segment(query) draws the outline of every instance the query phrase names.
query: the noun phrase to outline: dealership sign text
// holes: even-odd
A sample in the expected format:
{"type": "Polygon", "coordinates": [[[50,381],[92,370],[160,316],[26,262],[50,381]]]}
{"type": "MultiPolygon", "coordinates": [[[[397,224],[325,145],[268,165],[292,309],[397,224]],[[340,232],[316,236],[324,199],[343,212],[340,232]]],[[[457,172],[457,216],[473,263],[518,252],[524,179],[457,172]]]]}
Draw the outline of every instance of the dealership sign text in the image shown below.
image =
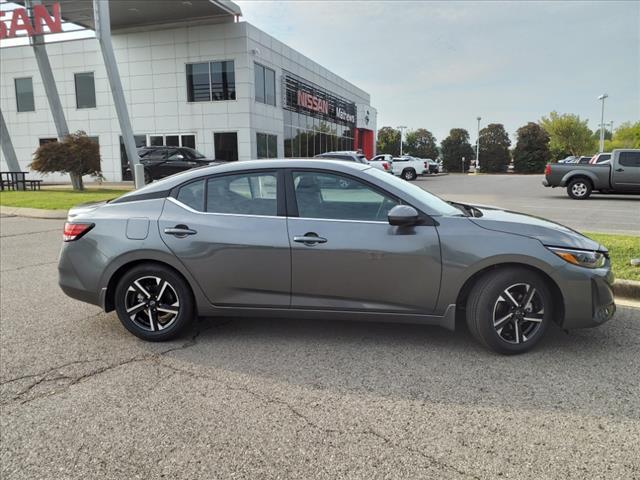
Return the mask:
{"type": "Polygon", "coordinates": [[[310,110],[326,114],[330,113],[329,112],[329,106],[328,101],[315,96],[301,90],[298,90],[297,95],[297,101],[299,106],[306,108],[310,110]]]}
{"type": "Polygon", "coordinates": [[[0,39],[13,38],[23,36],[31,36],[49,33],[60,33],[63,31],[59,3],[56,3],[51,6],[51,15],[44,5],[34,5],[32,9],[33,15],[33,23],[26,8],[16,8],[11,11],[0,11],[0,39]],[[9,12],[12,14],[10,20],[2,18],[9,12]],[[44,31],[45,24],[48,28],[48,32],[44,31]]]}

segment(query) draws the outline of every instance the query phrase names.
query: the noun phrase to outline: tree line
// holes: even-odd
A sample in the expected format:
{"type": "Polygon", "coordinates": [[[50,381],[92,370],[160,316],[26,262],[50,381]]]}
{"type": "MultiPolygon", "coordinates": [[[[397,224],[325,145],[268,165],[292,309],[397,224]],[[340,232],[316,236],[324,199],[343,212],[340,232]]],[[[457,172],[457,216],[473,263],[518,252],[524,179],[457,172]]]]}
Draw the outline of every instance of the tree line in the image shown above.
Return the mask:
{"type": "MultiPolygon", "coordinates": [[[[573,114],[560,114],[554,111],[537,122],[529,122],[518,129],[516,133],[516,145],[511,149],[511,141],[503,125],[498,123],[493,123],[480,130],[479,135],[480,144],[479,151],[481,171],[493,173],[505,172],[512,160],[517,173],[541,173],[547,163],[557,161],[568,156],[594,155],[598,150],[599,130],[593,131],[588,127],[588,121],[573,114]]],[[[403,153],[421,158],[441,159],[444,167],[449,171],[467,171],[474,160],[476,155],[475,146],[471,144],[468,131],[461,128],[453,128],[439,146],[433,134],[425,128],[408,131],[403,142],[403,153]]],[[[640,148],[640,121],[634,123],[628,122],[621,124],[613,132],[605,130],[605,151],[609,152],[616,148],[640,148]]],[[[378,131],[377,150],[379,154],[390,154],[396,156],[400,155],[400,131],[391,127],[383,127],[378,131]]]]}

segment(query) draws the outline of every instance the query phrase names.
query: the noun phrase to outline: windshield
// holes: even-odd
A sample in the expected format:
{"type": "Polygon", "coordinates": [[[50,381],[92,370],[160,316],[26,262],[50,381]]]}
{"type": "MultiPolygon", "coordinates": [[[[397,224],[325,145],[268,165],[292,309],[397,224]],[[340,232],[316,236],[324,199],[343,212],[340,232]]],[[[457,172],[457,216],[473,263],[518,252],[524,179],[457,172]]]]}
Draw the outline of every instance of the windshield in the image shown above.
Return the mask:
{"type": "Polygon", "coordinates": [[[188,152],[192,155],[192,158],[200,159],[201,158],[205,158],[205,156],[196,150],[192,148],[188,147],[182,147],[182,149],[187,151],[188,152]]]}
{"type": "Polygon", "coordinates": [[[413,197],[426,204],[439,215],[446,216],[461,216],[461,210],[451,205],[437,196],[432,194],[413,184],[400,178],[378,169],[371,168],[366,170],[367,173],[372,175],[388,184],[393,186],[413,197]]]}

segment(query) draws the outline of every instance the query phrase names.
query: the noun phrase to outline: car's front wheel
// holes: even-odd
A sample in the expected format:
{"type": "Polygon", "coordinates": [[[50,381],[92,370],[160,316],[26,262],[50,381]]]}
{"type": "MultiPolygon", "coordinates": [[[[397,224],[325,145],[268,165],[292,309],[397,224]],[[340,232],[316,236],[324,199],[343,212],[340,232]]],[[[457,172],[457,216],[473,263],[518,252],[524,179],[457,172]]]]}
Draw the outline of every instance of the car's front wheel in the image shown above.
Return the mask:
{"type": "Polygon", "coordinates": [[[162,341],[174,338],[180,334],[192,320],[194,315],[194,303],[192,293],[186,281],[178,274],[171,269],[159,264],[150,263],[136,266],[127,272],[118,282],[115,293],[115,305],[118,316],[124,327],[132,333],[142,339],[152,341],[162,341]]]}
{"type": "Polygon", "coordinates": [[[551,294],[543,279],[536,273],[524,268],[503,268],[486,274],[477,281],[468,297],[466,314],[467,324],[472,335],[488,348],[503,354],[514,354],[526,352],[535,346],[541,339],[553,313],[551,294]]]}

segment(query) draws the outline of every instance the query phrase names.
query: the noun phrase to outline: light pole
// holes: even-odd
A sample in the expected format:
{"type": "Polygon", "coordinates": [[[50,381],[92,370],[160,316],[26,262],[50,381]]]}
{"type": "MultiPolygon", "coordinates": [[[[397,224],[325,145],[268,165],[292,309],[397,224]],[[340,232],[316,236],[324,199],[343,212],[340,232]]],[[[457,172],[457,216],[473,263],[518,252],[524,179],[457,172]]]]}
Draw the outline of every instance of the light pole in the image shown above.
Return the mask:
{"type": "Polygon", "coordinates": [[[478,125],[477,128],[477,133],[476,154],[476,166],[474,172],[474,173],[478,173],[480,169],[479,156],[479,146],[480,124],[481,118],[479,115],[477,118],[478,125]]]}
{"type": "Polygon", "coordinates": [[[605,99],[608,98],[608,94],[604,93],[597,98],[602,101],[601,113],[600,136],[599,151],[600,153],[604,151],[604,109],[605,99]]]}
{"type": "Polygon", "coordinates": [[[397,127],[400,131],[400,156],[404,155],[403,154],[403,133],[407,126],[399,126],[397,127]]]}

